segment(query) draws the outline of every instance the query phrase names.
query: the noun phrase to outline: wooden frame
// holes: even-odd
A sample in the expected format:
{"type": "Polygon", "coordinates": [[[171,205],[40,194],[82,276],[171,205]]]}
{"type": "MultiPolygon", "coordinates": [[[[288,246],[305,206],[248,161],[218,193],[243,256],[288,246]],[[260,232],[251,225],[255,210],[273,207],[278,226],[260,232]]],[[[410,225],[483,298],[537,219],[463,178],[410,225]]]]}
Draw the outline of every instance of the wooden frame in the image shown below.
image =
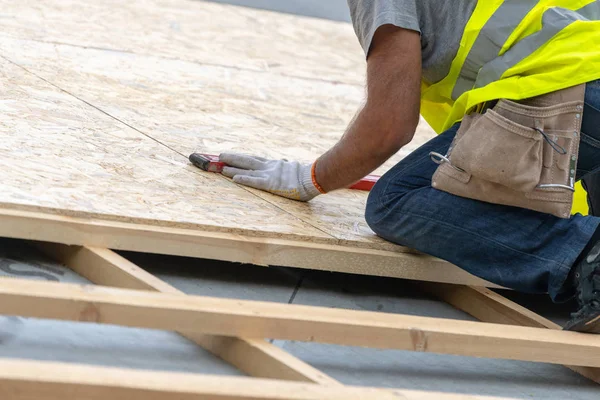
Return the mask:
{"type": "Polygon", "coordinates": [[[134,370],[59,363],[16,360],[0,360],[0,393],[3,399],[31,399],[62,400],[66,399],[111,400],[259,400],[360,400],[368,399],[391,400],[502,400],[504,398],[495,397],[447,394],[443,393],[393,389],[382,389],[335,385],[323,385],[254,378],[134,370]]]}
{"type": "MultiPolygon", "coordinates": [[[[182,335],[251,376],[269,378],[311,382],[325,384],[336,384],[337,381],[296,358],[278,347],[261,339],[247,339],[231,337],[206,335],[196,332],[182,333],[182,335]]],[[[51,257],[67,266],[77,273],[95,284],[124,288],[156,291],[166,293],[183,295],[183,293],[112,251],[107,249],[64,245],[45,243],[37,243],[37,247],[51,257]]]]}
{"type": "Polygon", "coordinates": [[[134,327],[205,333],[216,335],[293,340],[386,349],[396,349],[438,353],[600,367],[600,359],[589,354],[600,354],[600,341],[598,336],[573,332],[446,319],[286,304],[161,293],[97,286],[12,279],[0,280],[0,313],[30,317],[113,324],[134,327]]]}
{"type": "Polygon", "coordinates": [[[267,266],[271,265],[417,280],[491,287],[498,287],[474,276],[443,260],[409,251],[399,252],[358,248],[349,246],[308,243],[302,241],[241,236],[242,235],[111,221],[61,216],[38,212],[4,209],[0,208],[0,236],[14,238],[44,241],[74,245],[82,245],[123,250],[213,259],[267,266]]]}
{"type": "Polygon", "coordinates": [[[238,378],[128,370],[126,375],[119,369],[32,361],[0,360],[0,393],[5,390],[57,399],[68,393],[80,393],[92,399],[110,395],[116,398],[131,399],[141,398],[164,399],[182,398],[239,399],[327,398],[336,399],[370,398],[433,399],[482,399],[486,397],[410,391],[348,387],[262,339],[245,339],[240,337],[263,337],[315,341],[360,346],[389,348],[578,365],[569,367],[597,382],[600,360],[591,356],[600,350],[600,342],[596,336],[548,329],[557,327],[541,317],[484,288],[432,283],[419,283],[427,290],[433,291],[451,304],[493,324],[261,302],[224,299],[186,295],[112,251],[101,248],[62,245],[38,242],[36,247],[91,281],[108,287],[9,279],[0,279],[0,313],[25,316],[105,323],[175,330],[255,378],[238,378]],[[66,373],[56,374],[57,369],[66,373]]]}
{"type": "MultiPolygon", "coordinates": [[[[582,365],[599,365],[590,355],[597,353],[599,344],[589,336],[557,330],[552,323],[479,286],[496,287],[446,262],[399,248],[395,251],[354,248],[369,242],[348,244],[345,231],[326,242],[307,243],[296,239],[274,239],[236,234],[127,222],[126,215],[95,218],[60,216],[45,212],[0,208],[0,236],[64,244],[39,244],[44,251],[94,283],[121,289],[13,280],[0,286],[0,311],[24,315],[177,329],[181,334],[255,378],[222,377],[129,370],[43,362],[0,359],[0,398],[176,399],[389,399],[473,399],[485,397],[348,387],[262,339],[268,336],[434,352],[577,364],[569,368],[598,381],[598,369],[582,365]],[[438,282],[436,293],[453,305],[496,325],[298,306],[193,297],[185,295],[112,251],[108,248],[207,258],[268,266],[273,265],[438,282]],[[497,323],[531,327],[520,328],[497,323]]],[[[182,34],[172,41],[171,31],[180,22],[160,19],[162,8],[146,15],[138,12],[149,5],[139,2],[109,27],[102,24],[80,36],[69,23],[86,12],[63,13],[61,7],[12,9],[12,14],[27,17],[7,26],[11,39],[4,52],[12,68],[28,71],[25,78],[14,82],[19,89],[24,82],[31,93],[43,79],[45,96],[33,98],[25,113],[17,112],[13,132],[21,132],[21,123],[28,115],[57,118],[56,128],[102,127],[94,134],[111,133],[117,127],[123,130],[118,142],[132,141],[142,134],[169,147],[173,131],[149,129],[154,125],[186,126],[189,120],[176,117],[184,107],[170,107],[170,101],[142,104],[148,94],[165,92],[160,85],[139,95],[122,85],[118,99],[99,96],[111,82],[123,82],[119,74],[103,74],[96,83],[94,68],[80,68],[82,59],[98,59],[87,54],[72,58],[62,53],[77,69],[50,57],[31,57],[64,42],[68,47],[131,53],[127,57],[170,58],[178,63],[161,68],[161,73],[191,61],[204,71],[224,67],[242,71],[274,72],[274,90],[264,97],[301,98],[283,86],[280,77],[323,82],[323,70],[334,84],[360,85],[333,97],[318,97],[315,105],[332,103],[336,121],[342,113],[341,102],[360,102],[362,94],[363,56],[357,52],[352,60],[350,44],[358,46],[350,28],[339,37],[336,29],[322,29],[307,21],[297,26],[287,17],[265,36],[256,27],[264,22],[263,18],[244,17],[226,25],[235,30],[231,45],[202,48],[194,43],[211,44],[182,34]],[[266,45],[258,58],[249,43],[269,43],[269,37],[279,37],[282,25],[292,42],[278,44],[281,49],[307,40],[335,36],[334,46],[347,46],[342,57],[327,46],[305,54],[309,62],[297,69],[297,58],[266,45]],[[148,24],[134,24],[137,30],[128,30],[133,14],[160,30],[157,40],[127,41],[141,36],[129,32],[143,32],[148,24]],[[42,113],[57,99],[63,90],[62,107],[56,115],[42,113]],[[28,22],[42,20],[44,34],[25,28],[28,22]],[[55,40],[34,48],[26,43],[47,39],[47,35],[55,40]],[[70,124],[64,116],[80,113],[86,114],[70,124]],[[318,35],[290,35],[295,28],[299,32],[322,32],[318,35]],[[322,54],[329,53],[331,62],[324,64],[322,54]],[[253,40],[239,42],[240,32],[253,40]],[[47,73],[53,70],[64,71],[61,77],[47,73]],[[148,118],[157,114],[164,118],[148,118]]],[[[237,108],[236,113],[253,113],[252,118],[276,121],[298,108],[298,103],[270,102],[269,113],[256,116],[254,103],[249,109],[237,108]]],[[[44,138],[59,138],[53,145],[61,149],[62,141],[46,124],[32,122],[30,133],[45,147],[44,138]],[[36,129],[48,136],[35,136],[36,129]]],[[[195,100],[184,105],[189,109],[220,100],[215,94],[225,93],[222,86],[202,97],[184,96],[195,100]]],[[[321,125],[327,116],[301,113],[293,129],[321,125]]],[[[148,146],[148,151],[136,153],[137,160],[171,155],[162,148],[148,146]]],[[[208,28],[215,35],[222,35],[224,21],[216,19],[208,28]]],[[[190,144],[186,135],[170,150],[186,152],[190,144]]],[[[138,198],[150,198],[154,193],[141,191],[121,209],[135,205],[138,198]]],[[[35,183],[29,194],[31,200],[39,194],[39,176],[25,179],[35,183]]],[[[185,9],[183,24],[193,26],[198,16],[185,9]]],[[[62,204],[71,197],[67,194],[36,206],[62,204]]],[[[178,198],[198,200],[195,192],[185,198],[181,190],[166,190],[178,198]]],[[[131,167],[125,160],[112,171],[114,176],[128,176],[118,170],[131,167]]],[[[214,115],[189,125],[211,127],[214,115]]],[[[180,211],[176,205],[173,215],[163,215],[161,224],[169,224],[180,211]]],[[[12,205],[8,196],[4,207],[35,207],[27,201],[12,205]]],[[[217,125],[218,134],[231,132],[229,121],[217,125]]],[[[181,81],[195,81],[194,76],[181,69],[181,81]]],[[[112,202],[101,190],[96,205],[112,202]]],[[[88,212],[100,211],[113,216],[113,209],[82,208],[88,212]]],[[[62,183],[75,188],[71,175],[63,175],[62,183]]],[[[141,88],[146,75],[139,73],[134,82],[141,88]]],[[[171,98],[181,98],[181,93],[197,93],[184,87],[171,98]]],[[[291,207],[281,214],[299,219],[291,207]]],[[[244,74],[237,82],[250,81],[254,74],[244,74]]],[[[63,207],[63,214],[82,209],[77,207],[63,207]]],[[[191,179],[177,187],[183,189],[197,182],[191,179]]],[[[353,216],[341,222],[347,227],[356,221],[353,216]]],[[[297,232],[313,226],[305,220],[297,232]]],[[[324,148],[331,136],[318,138],[324,148]]],[[[10,102],[21,103],[22,97],[8,97],[10,102]]],[[[107,140],[101,148],[108,151],[112,142],[107,140]]],[[[141,58],[129,65],[146,65],[141,58]]],[[[124,145],[123,154],[136,150],[124,145]]],[[[156,165],[153,161],[131,166],[156,165]]],[[[140,218],[153,217],[152,213],[142,213],[140,218]]],[[[197,12],[200,3],[189,2],[197,12]]],[[[72,158],[78,160],[81,154],[73,151],[72,158]]],[[[355,207],[353,212],[359,216],[362,208],[355,207]]],[[[19,193],[11,199],[27,199],[19,193]]],[[[251,86],[252,91],[268,85],[251,86]]],[[[70,135],[73,144],[80,138],[70,135]]],[[[193,206],[203,206],[204,198],[193,206]]],[[[327,131],[339,130],[334,124],[327,131]]],[[[17,153],[13,161],[23,160],[17,153]]],[[[53,179],[44,179],[47,187],[53,179]]],[[[254,126],[265,130],[263,123],[254,126]]]]}
{"type": "MultiPolygon", "coordinates": [[[[547,319],[487,288],[458,285],[441,284],[421,282],[417,285],[432,295],[444,301],[482,321],[502,324],[524,326],[561,330],[562,327],[547,319]]],[[[580,366],[564,365],[568,368],[595,382],[600,384],[600,368],[580,366]]]]}

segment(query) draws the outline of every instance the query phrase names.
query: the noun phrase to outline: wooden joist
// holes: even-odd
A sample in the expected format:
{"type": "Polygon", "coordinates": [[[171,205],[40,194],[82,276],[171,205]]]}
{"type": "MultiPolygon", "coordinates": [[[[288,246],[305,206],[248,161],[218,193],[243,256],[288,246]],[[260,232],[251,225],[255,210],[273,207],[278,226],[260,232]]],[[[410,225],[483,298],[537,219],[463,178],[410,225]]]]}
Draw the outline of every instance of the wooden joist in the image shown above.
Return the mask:
{"type": "Polygon", "coordinates": [[[407,249],[395,251],[358,248],[348,245],[330,245],[294,240],[252,237],[220,232],[215,232],[95,219],[60,216],[46,213],[4,209],[0,209],[0,236],[115,249],[203,258],[246,263],[266,266],[271,265],[320,270],[438,282],[497,287],[472,275],[445,261],[429,256],[412,253],[407,249]]]}
{"type": "MultiPolygon", "coordinates": [[[[484,322],[512,325],[524,326],[562,330],[561,326],[508,299],[501,295],[489,289],[469,286],[421,282],[416,285],[444,301],[484,322]]],[[[600,384],[600,368],[566,365],[566,367],[595,382],[600,384]]]]}
{"type": "Polygon", "coordinates": [[[378,348],[398,349],[427,352],[600,367],[600,358],[593,356],[600,353],[600,337],[581,333],[424,317],[284,304],[194,296],[185,296],[84,285],[4,279],[0,281],[0,313],[11,315],[113,324],[136,327],[172,330],[184,332],[196,331],[217,335],[306,341],[378,348]]]}
{"type": "Polygon", "coordinates": [[[499,294],[491,290],[485,288],[470,286],[432,283],[418,282],[416,285],[444,301],[482,321],[500,324],[515,325],[541,328],[562,329],[559,325],[510,300],[499,294]]]}
{"type": "Polygon", "coordinates": [[[368,399],[389,400],[509,400],[505,398],[443,393],[393,389],[384,389],[291,382],[254,378],[135,370],[50,362],[0,359],[0,398],[14,400],[42,399],[47,400],[81,399],[92,400],[249,400],[363,400],[368,399]]]}
{"type": "MultiPolygon", "coordinates": [[[[207,335],[196,332],[179,332],[184,336],[251,376],[276,379],[311,382],[323,384],[337,384],[337,381],[286,352],[280,348],[262,339],[248,339],[233,337],[207,335]]],[[[73,246],[39,242],[35,245],[46,254],[70,268],[95,284],[120,288],[146,290],[155,291],[177,295],[183,295],[184,293],[137,266],[123,257],[108,249],[73,246]]]]}

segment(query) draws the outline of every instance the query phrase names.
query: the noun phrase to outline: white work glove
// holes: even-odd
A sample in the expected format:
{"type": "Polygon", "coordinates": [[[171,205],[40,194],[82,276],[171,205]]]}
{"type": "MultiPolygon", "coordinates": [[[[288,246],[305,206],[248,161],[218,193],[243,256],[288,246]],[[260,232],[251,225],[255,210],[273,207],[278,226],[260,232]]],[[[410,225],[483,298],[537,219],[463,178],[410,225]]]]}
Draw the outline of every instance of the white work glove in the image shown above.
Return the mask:
{"type": "Polygon", "coordinates": [[[230,166],[223,168],[222,174],[233,179],[236,183],[262,190],[290,199],[302,201],[309,201],[321,193],[313,183],[311,172],[312,166],[293,161],[279,160],[269,160],[264,158],[240,154],[223,153],[219,156],[219,160],[230,166]]]}

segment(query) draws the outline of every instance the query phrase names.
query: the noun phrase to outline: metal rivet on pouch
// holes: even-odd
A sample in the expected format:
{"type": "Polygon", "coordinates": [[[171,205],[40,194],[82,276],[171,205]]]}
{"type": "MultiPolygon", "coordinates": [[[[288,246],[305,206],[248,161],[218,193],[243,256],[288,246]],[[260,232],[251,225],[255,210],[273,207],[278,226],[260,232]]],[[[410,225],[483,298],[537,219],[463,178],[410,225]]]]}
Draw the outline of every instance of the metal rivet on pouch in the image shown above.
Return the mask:
{"type": "Polygon", "coordinates": [[[577,157],[576,159],[576,156],[572,156],[571,159],[571,160],[576,161],[577,157]]]}
{"type": "Polygon", "coordinates": [[[576,118],[579,119],[581,116],[581,114],[576,114],[576,118]]]}

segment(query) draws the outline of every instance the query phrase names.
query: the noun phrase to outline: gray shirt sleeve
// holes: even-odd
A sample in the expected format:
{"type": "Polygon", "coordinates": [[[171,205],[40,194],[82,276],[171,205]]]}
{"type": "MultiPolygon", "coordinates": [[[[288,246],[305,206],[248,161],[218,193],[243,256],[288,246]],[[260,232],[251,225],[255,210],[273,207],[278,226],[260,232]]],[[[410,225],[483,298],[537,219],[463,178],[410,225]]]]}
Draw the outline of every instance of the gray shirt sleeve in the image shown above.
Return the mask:
{"type": "Polygon", "coordinates": [[[375,31],[381,26],[387,24],[391,24],[401,28],[413,30],[421,33],[416,0],[347,0],[349,7],[355,32],[366,55],[368,54],[375,31]]]}

